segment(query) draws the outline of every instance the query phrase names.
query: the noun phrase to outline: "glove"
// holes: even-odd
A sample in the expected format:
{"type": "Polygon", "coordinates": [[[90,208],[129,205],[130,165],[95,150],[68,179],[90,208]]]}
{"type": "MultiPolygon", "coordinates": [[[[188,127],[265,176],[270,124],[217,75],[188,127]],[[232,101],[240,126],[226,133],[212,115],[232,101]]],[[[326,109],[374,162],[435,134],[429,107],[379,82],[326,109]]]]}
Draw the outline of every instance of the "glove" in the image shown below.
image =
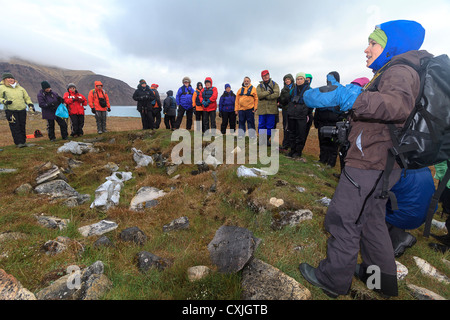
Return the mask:
{"type": "Polygon", "coordinates": [[[111,112],[111,108],[107,108],[107,111],[110,112],[111,112]]]}
{"type": "Polygon", "coordinates": [[[36,112],[33,104],[28,104],[29,110],[30,111],[33,113],[35,113],[36,112]]]}
{"type": "Polygon", "coordinates": [[[91,111],[94,115],[96,113],[95,108],[91,108],[91,111]]]}
{"type": "Polygon", "coordinates": [[[203,101],[202,103],[204,107],[208,107],[210,103],[208,99],[207,101],[203,101]]]}
{"type": "Polygon", "coordinates": [[[12,101],[8,100],[3,103],[6,105],[10,105],[14,102],[12,101]]]}

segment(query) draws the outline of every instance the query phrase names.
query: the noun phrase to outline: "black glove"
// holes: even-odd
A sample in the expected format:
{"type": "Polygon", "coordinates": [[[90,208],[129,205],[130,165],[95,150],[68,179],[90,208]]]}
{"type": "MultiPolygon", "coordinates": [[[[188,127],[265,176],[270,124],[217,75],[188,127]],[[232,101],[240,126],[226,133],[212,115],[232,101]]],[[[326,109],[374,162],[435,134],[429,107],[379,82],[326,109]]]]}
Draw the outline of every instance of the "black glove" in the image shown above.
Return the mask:
{"type": "Polygon", "coordinates": [[[7,100],[7,102],[6,100],[4,104],[6,105],[10,105],[14,102],[13,101],[7,100]]]}
{"type": "Polygon", "coordinates": [[[110,112],[111,112],[111,108],[107,108],[107,111],[110,112]]]}
{"type": "Polygon", "coordinates": [[[91,108],[91,111],[94,115],[96,113],[95,108],[91,108]]]}

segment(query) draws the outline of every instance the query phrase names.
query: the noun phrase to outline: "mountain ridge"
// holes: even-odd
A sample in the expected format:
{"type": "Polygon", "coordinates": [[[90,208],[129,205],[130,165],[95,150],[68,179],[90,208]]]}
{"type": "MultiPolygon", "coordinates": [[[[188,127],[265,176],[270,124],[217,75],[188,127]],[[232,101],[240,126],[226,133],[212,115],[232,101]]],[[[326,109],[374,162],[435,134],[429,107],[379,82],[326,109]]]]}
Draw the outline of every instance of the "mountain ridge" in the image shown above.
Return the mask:
{"type": "Polygon", "coordinates": [[[90,90],[94,89],[94,85],[95,81],[101,81],[109,97],[112,106],[133,106],[137,103],[131,98],[135,90],[124,81],[106,76],[97,74],[88,70],[74,70],[62,68],[54,66],[48,66],[32,62],[15,57],[8,60],[0,59],[0,73],[9,72],[13,74],[21,86],[25,88],[33,102],[37,104],[37,95],[41,89],[41,81],[48,81],[52,87],[52,90],[62,96],[67,90],[67,85],[72,82],[77,86],[77,90],[87,98],[90,90]]]}

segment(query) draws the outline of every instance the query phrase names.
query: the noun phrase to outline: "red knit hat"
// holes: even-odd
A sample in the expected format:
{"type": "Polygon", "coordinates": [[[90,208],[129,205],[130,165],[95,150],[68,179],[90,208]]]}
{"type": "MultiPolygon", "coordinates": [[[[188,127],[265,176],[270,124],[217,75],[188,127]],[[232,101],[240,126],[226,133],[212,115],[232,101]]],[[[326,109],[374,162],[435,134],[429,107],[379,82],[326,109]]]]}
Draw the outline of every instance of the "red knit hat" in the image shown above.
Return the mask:
{"type": "Polygon", "coordinates": [[[269,74],[269,71],[267,70],[265,70],[261,72],[261,77],[265,76],[263,75],[269,74]]]}

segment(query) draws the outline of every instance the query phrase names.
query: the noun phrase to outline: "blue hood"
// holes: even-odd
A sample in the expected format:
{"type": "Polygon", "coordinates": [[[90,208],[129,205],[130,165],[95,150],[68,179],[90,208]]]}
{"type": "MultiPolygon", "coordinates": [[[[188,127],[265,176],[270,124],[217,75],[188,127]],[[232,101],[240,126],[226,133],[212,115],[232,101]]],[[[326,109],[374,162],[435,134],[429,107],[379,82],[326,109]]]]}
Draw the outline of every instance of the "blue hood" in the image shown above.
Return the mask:
{"type": "Polygon", "coordinates": [[[402,20],[397,20],[384,23],[379,26],[387,35],[387,44],[380,56],[373,62],[370,68],[377,72],[380,69],[394,57],[412,50],[419,50],[424,41],[425,35],[425,29],[418,23],[414,21],[402,20]]]}

